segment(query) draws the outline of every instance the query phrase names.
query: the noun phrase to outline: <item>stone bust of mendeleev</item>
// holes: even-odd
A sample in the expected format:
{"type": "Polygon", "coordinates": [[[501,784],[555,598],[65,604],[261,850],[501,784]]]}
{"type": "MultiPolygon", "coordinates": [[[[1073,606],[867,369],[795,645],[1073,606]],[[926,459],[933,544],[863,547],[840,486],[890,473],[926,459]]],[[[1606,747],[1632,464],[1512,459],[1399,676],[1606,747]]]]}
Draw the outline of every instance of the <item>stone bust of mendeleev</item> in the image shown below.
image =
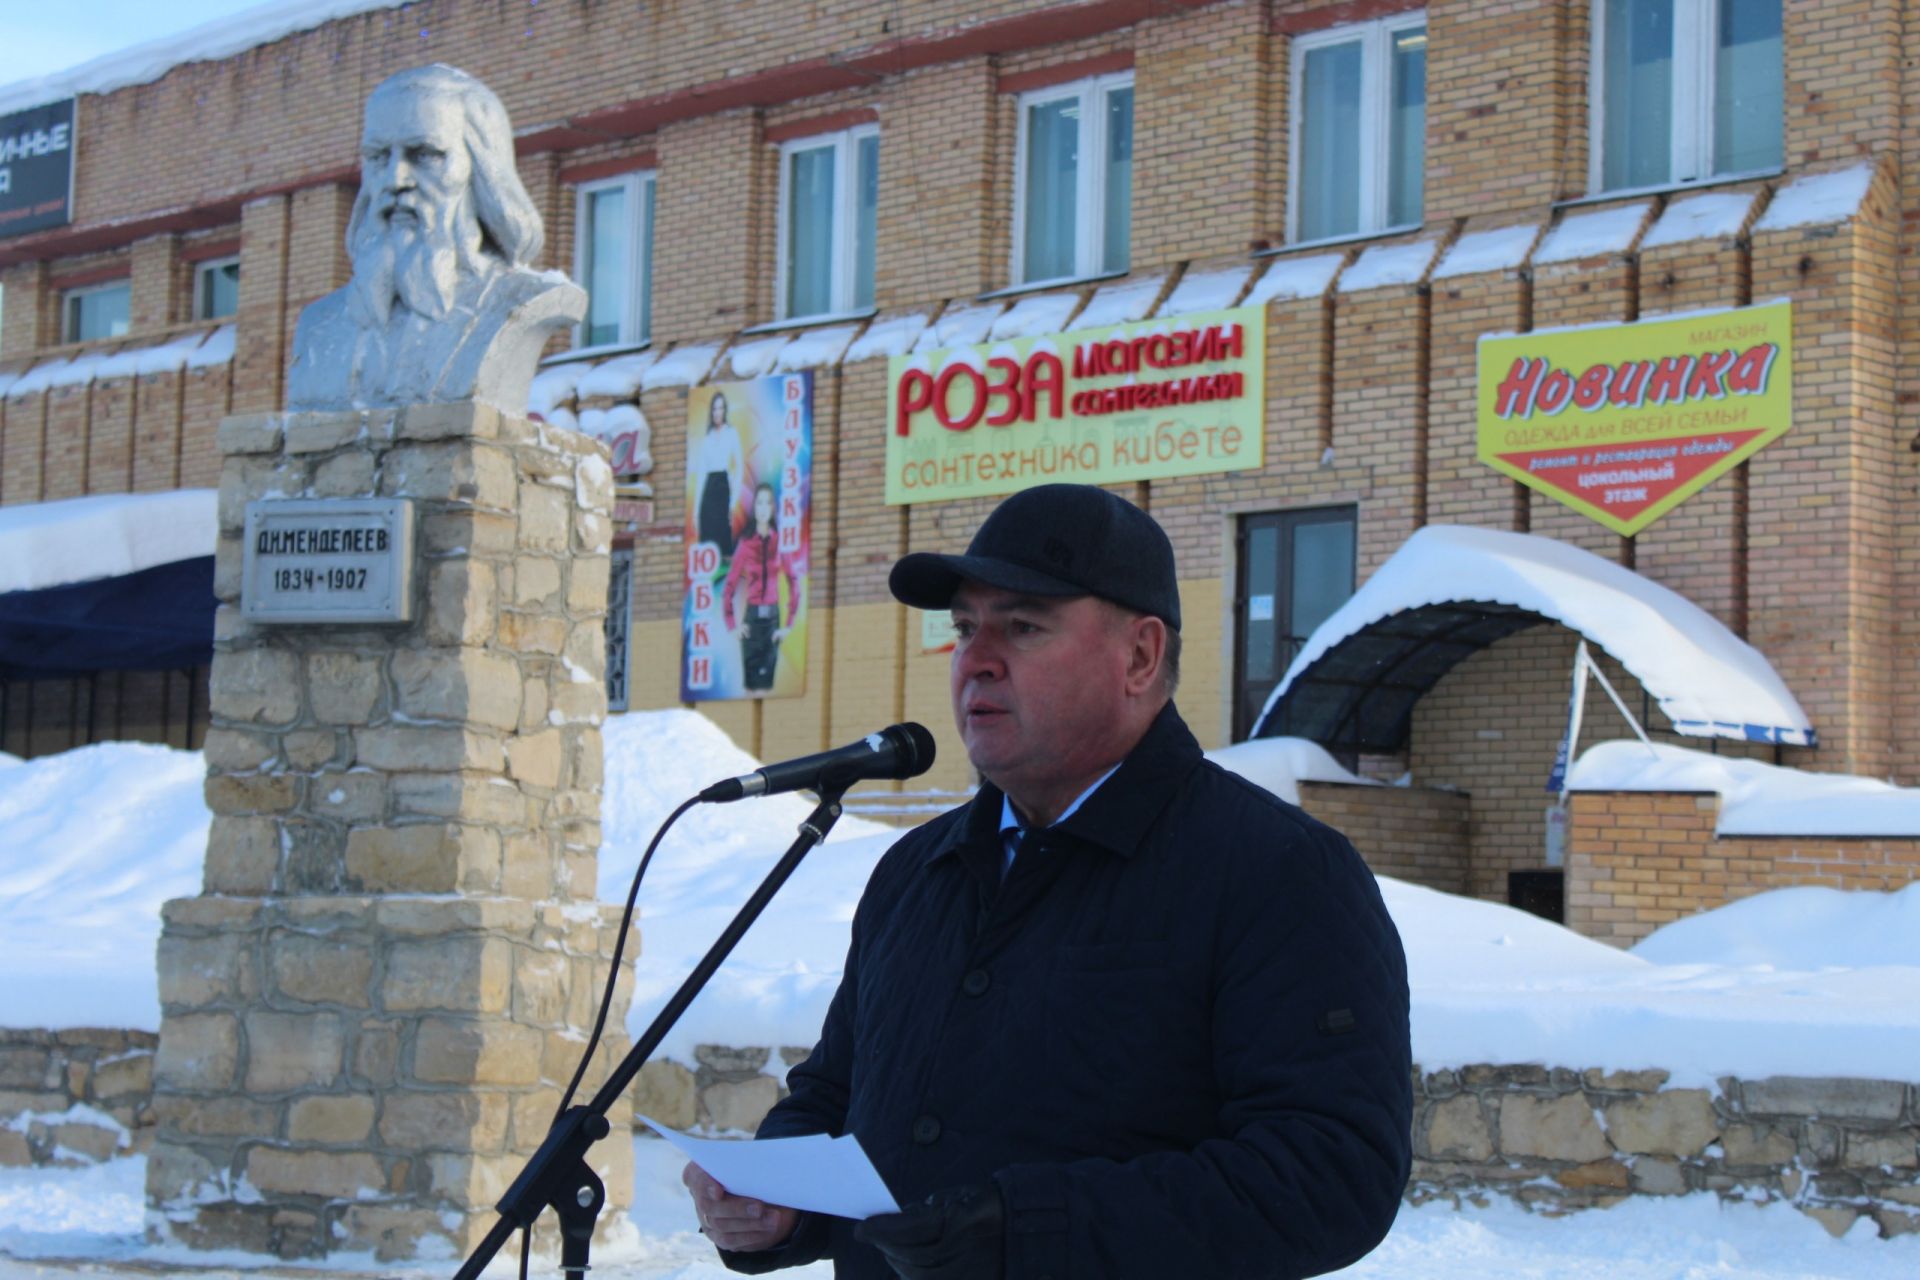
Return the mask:
{"type": "Polygon", "coordinates": [[[411,403],[477,400],[522,413],[534,364],[549,335],[583,316],[586,295],[561,273],[533,270],[545,236],[542,223],[515,170],[512,131],[504,105],[479,79],[437,63],[397,73],[380,84],[367,99],[361,147],[361,182],[345,238],[352,267],[351,282],[307,307],[297,326],[288,393],[290,409],[363,408],[411,403]]]}

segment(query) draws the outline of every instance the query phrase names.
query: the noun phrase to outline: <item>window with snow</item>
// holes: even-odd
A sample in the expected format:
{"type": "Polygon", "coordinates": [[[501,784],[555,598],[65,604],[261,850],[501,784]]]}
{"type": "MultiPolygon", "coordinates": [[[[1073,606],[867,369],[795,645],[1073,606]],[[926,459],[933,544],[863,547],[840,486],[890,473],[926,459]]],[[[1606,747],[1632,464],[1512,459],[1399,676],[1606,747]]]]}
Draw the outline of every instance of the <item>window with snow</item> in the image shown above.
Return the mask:
{"type": "Polygon", "coordinates": [[[1592,133],[1594,138],[1591,185],[1595,191],[1627,190],[1778,171],[1783,159],[1782,0],[1600,0],[1594,30],[1592,133]]]}
{"type": "Polygon", "coordinates": [[[235,315],[237,311],[240,268],[240,258],[233,256],[200,263],[195,267],[193,312],[195,320],[211,320],[235,315]]]}
{"type": "Polygon", "coordinates": [[[639,345],[650,341],[650,286],[656,177],[652,171],[641,171],[583,184],[576,189],[575,278],[586,288],[589,297],[587,316],[577,330],[576,349],[590,349],[639,345]]]}
{"type": "Polygon", "coordinates": [[[1029,92],[1019,98],[1012,278],[1019,285],[1126,272],[1130,261],[1131,180],[1133,153],[1133,79],[1131,71],[1029,92]]]}
{"type": "Polygon", "coordinates": [[[863,313],[873,307],[879,138],[877,126],[866,125],[842,131],[785,142],[781,148],[781,189],[776,272],[778,317],[785,320],[863,313]]]}
{"type": "Polygon", "coordinates": [[[1289,188],[1289,241],[1303,243],[1379,233],[1419,226],[1423,220],[1427,22],[1422,11],[1303,35],[1294,39],[1291,52],[1291,104],[1293,173],[1289,188]]]}
{"type": "Polygon", "coordinates": [[[130,329],[130,283],[124,279],[110,283],[69,290],[63,295],[63,341],[78,342],[124,336],[130,329]]]}

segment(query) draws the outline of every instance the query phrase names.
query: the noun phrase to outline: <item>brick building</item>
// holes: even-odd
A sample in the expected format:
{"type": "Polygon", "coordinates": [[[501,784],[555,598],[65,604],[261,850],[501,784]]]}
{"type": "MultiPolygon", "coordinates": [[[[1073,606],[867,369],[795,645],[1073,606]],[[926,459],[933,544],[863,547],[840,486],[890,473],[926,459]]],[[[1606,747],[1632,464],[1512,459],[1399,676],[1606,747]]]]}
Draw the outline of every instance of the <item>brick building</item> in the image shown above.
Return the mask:
{"type": "MultiPolygon", "coordinates": [[[[538,410],[592,430],[644,424],[629,471],[628,707],[677,703],[685,584],[689,402],[704,385],[805,368],[813,373],[812,555],[804,694],[700,704],[763,759],[820,750],[897,719],[921,719],[943,738],[943,760],[921,786],[957,791],[970,781],[948,723],[945,656],[884,585],[900,553],[960,546],[994,499],[886,502],[893,354],[1238,306],[1263,313],[1262,458],[1252,469],[1128,480],[1120,489],[1174,533],[1186,608],[1183,711],[1208,746],[1243,737],[1304,636],[1424,525],[1447,523],[1549,536],[1671,587],[1760,651],[1805,710],[1820,745],[1716,743],[1786,765],[1920,783],[1912,481],[1920,386],[1897,353],[1920,338],[1920,308],[1900,301],[1920,199],[1909,10],[1896,0],[1343,0],[1006,0],[966,5],[501,6],[489,0],[424,0],[370,10],[98,93],[77,84],[71,222],[0,239],[0,505],[218,483],[214,428],[222,415],[281,407],[293,324],[303,306],[343,283],[360,106],[385,75],[431,59],[463,67],[499,91],[517,125],[520,172],[547,220],[546,264],[575,272],[594,298],[587,326],[549,360],[538,410]],[[1483,335],[1626,324],[1777,299],[1793,305],[1792,429],[1649,525],[1627,536],[1479,461],[1476,350],[1483,335]],[[172,343],[200,358],[122,359],[172,343]]],[[[1420,691],[1399,747],[1353,760],[1373,776],[1411,775],[1416,795],[1371,807],[1314,787],[1367,849],[1377,811],[1382,869],[1447,864],[1430,881],[1492,898],[1546,864],[1543,780],[1561,733],[1577,632],[1546,620],[1474,649],[1420,691]]],[[[205,703],[191,672],[8,683],[0,748],[35,755],[106,735],[196,743],[205,703]]],[[[1746,843],[1718,882],[1677,864],[1645,875],[1693,887],[1637,899],[1575,851],[1567,910],[1577,924],[1621,936],[1757,886],[1795,881],[1893,886],[1915,873],[1907,846],[1767,860],[1746,843]]],[[[1656,740],[1682,741],[1630,671],[1601,663],[1656,740]]],[[[1574,842],[1607,834],[1588,796],[1575,802],[1574,842]]],[[[1584,741],[1626,732],[1602,704],[1584,741]]],[[[1674,823],[1701,840],[1693,803],[1674,823]]]]}

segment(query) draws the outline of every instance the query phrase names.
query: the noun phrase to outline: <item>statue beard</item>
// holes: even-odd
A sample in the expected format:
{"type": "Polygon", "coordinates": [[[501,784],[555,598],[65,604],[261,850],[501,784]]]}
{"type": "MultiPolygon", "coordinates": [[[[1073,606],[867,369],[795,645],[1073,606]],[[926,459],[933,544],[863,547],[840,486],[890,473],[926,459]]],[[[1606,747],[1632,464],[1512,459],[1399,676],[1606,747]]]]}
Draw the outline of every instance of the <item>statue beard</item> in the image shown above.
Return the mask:
{"type": "Polygon", "coordinates": [[[478,275],[486,270],[480,225],[474,212],[470,193],[465,194],[451,211],[450,226],[437,225],[430,211],[414,202],[415,217],[396,219],[369,212],[353,241],[350,307],[354,320],[364,327],[385,327],[395,302],[427,320],[443,320],[450,311],[463,275],[478,275]]]}

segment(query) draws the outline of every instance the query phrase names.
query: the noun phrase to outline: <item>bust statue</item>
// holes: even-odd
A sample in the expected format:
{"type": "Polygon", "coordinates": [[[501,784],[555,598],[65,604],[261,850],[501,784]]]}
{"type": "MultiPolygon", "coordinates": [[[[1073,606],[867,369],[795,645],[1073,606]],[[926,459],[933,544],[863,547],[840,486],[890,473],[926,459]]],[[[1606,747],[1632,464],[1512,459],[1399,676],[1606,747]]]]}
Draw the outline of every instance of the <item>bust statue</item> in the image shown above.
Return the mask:
{"type": "Polygon", "coordinates": [[[350,283],[307,306],[297,323],[287,402],[293,410],[361,408],[412,403],[476,400],[513,413],[524,413],[534,365],[551,334],[582,319],[586,294],[564,274],[531,269],[545,239],[542,221],[515,170],[513,138],[505,107],[481,81],[452,67],[436,64],[397,73],[380,84],[367,99],[360,156],[361,182],[345,236],[353,273],[350,283]]]}

